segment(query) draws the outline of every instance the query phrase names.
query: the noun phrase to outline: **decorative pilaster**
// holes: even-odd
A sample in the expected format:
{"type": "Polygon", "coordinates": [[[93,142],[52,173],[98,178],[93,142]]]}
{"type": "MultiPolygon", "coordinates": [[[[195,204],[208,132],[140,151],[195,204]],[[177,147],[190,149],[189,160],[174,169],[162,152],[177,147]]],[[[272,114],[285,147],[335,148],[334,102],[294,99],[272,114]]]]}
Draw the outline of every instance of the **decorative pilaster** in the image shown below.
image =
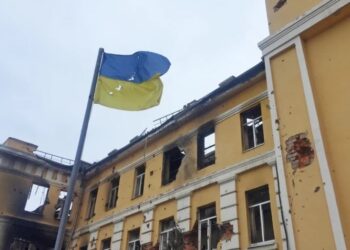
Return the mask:
{"type": "Polygon", "coordinates": [[[144,221],[142,225],[141,224],[140,241],[141,245],[142,245],[153,242],[152,241],[153,223],[154,218],[153,217],[154,212],[153,211],[153,207],[149,209],[142,212],[144,212],[144,221]]]}
{"type": "Polygon", "coordinates": [[[183,195],[176,197],[177,201],[177,223],[182,232],[186,232],[190,231],[190,219],[191,199],[191,194],[189,193],[190,194],[183,195]]]}
{"type": "Polygon", "coordinates": [[[239,236],[238,221],[237,206],[237,202],[236,185],[234,177],[219,182],[220,188],[220,200],[221,220],[222,224],[231,224],[232,228],[233,235],[231,236],[231,240],[226,240],[222,241],[222,249],[228,250],[232,250],[239,249],[239,236]]]}
{"type": "Polygon", "coordinates": [[[114,222],[114,226],[113,233],[111,241],[111,249],[116,250],[120,250],[121,248],[121,244],[123,228],[123,221],[122,220],[114,222]]]}
{"type": "Polygon", "coordinates": [[[88,246],[88,250],[96,250],[97,248],[96,249],[97,245],[96,245],[98,238],[98,232],[97,230],[95,231],[90,233],[90,237],[88,246]]]}

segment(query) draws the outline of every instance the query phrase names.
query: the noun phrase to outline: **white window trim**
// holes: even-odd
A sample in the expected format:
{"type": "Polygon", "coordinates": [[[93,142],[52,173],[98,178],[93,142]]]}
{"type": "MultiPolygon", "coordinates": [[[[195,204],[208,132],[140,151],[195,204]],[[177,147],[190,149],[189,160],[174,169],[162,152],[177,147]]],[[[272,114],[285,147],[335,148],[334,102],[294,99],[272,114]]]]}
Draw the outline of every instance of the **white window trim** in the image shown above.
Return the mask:
{"type": "Polygon", "coordinates": [[[136,250],[136,246],[138,242],[140,246],[140,239],[136,239],[134,240],[129,240],[128,243],[128,250],[136,250]],[[129,248],[132,247],[131,249],[129,248]]]}
{"type": "MultiPolygon", "coordinates": [[[[213,249],[211,245],[211,234],[212,236],[211,227],[211,220],[217,218],[216,214],[215,216],[208,217],[204,219],[199,219],[198,228],[198,245],[200,248],[202,240],[201,237],[201,225],[206,223],[207,225],[207,247],[208,245],[209,249],[213,249]]],[[[199,218],[199,215],[198,216],[199,218]]]]}
{"type": "MultiPolygon", "coordinates": [[[[260,115],[260,116],[253,119],[251,120],[253,121],[246,122],[242,124],[242,128],[243,128],[242,132],[244,133],[244,130],[245,126],[252,126],[247,124],[249,123],[250,125],[252,122],[253,136],[253,144],[255,144],[251,147],[247,147],[247,144],[246,146],[244,141],[243,140],[244,151],[248,151],[249,150],[257,147],[263,144],[264,144],[264,140],[263,142],[258,144],[257,142],[256,133],[256,129],[255,124],[260,118],[261,120],[261,126],[263,126],[263,122],[262,115],[260,115]]],[[[247,135],[243,134],[243,138],[247,135]]]]}
{"type": "Polygon", "coordinates": [[[144,183],[145,172],[142,173],[136,176],[135,181],[134,198],[137,197],[141,196],[143,194],[141,193],[144,183]]]}
{"type": "MultiPolygon", "coordinates": [[[[263,202],[257,203],[253,205],[248,206],[249,213],[250,213],[250,209],[255,207],[259,207],[260,220],[261,226],[262,241],[249,244],[252,246],[257,246],[262,244],[263,242],[264,244],[267,243],[274,242],[274,238],[273,240],[269,240],[265,241],[264,217],[262,209],[262,206],[266,204],[270,204],[270,210],[272,213],[271,208],[270,200],[268,200],[263,202]]],[[[251,222],[250,220],[249,222],[251,222]]]]}
{"type": "MultiPolygon", "coordinates": [[[[176,229],[175,225],[174,227],[164,230],[160,232],[160,248],[158,249],[163,250],[163,241],[162,238],[165,234],[166,237],[167,246],[169,244],[169,240],[170,232],[174,231],[176,229]]],[[[170,248],[170,250],[175,250],[172,248],[170,248]]],[[[168,250],[169,249],[164,249],[164,250],[168,250]]]]}

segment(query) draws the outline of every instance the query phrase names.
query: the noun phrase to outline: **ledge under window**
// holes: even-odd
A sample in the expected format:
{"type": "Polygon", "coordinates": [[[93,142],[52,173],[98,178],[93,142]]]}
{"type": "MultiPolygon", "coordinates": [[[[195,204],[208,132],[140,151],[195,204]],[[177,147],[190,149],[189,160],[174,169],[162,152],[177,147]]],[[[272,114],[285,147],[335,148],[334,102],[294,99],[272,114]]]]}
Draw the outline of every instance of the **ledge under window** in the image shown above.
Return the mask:
{"type": "Polygon", "coordinates": [[[250,247],[247,248],[250,250],[276,250],[278,249],[277,244],[274,240],[272,241],[268,241],[259,243],[251,244],[250,247]]]}

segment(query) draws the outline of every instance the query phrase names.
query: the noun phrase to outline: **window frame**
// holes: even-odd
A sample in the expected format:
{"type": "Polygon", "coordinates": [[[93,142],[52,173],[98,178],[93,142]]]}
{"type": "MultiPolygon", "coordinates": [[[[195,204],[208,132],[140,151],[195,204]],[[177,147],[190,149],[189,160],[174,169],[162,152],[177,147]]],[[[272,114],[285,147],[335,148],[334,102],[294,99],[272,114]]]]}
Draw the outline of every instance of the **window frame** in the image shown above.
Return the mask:
{"type": "Polygon", "coordinates": [[[212,243],[211,241],[213,236],[212,231],[212,225],[216,225],[217,223],[217,218],[216,207],[215,203],[214,203],[198,208],[197,214],[198,222],[198,248],[200,248],[202,244],[202,233],[201,226],[202,224],[206,224],[207,228],[207,243],[208,249],[213,249],[212,243]],[[215,214],[214,216],[204,217],[206,218],[201,218],[200,214],[202,210],[208,209],[210,208],[214,208],[215,214]],[[213,222],[214,220],[214,224],[213,222]]]}
{"type": "Polygon", "coordinates": [[[109,210],[115,208],[117,204],[118,198],[119,189],[120,181],[120,176],[116,176],[112,178],[109,183],[110,187],[108,194],[108,199],[106,205],[106,209],[109,210]],[[113,183],[115,181],[116,183],[115,187],[113,183]]]}
{"type": "Polygon", "coordinates": [[[107,238],[106,238],[101,241],[101,250],[111,250],[111,237],[107,238]],[[108,248],[104,248],[105,246],[103,245],[107,243],[109,243],[109,247],[108,248]]]}
{"type": "Polygon", "coordinates": [[[269,187],[268,185],[264,185],[259,187],[246,191],[247,211],[249,234],[249,240],[250,244],[252,247],[257,246],[264,244],[274,243],[275,239],[275,235],[273,226],[273,222],[271,205],[271,201],[269,193],[269,187]],[[258,207],[259,209],[260,224],[261,230],[261,241],[259,241],[253,242],[253,237],[252,232],[253,222],[254,224],[256,223],[252,221],[251,214],[251,209],[258,207]],[[267,204],[269,204],[269,209],[271,220],[271,226],[272,226],[271,230],[273,237],[273,239],[271,239],[265,240],[265,224],[266,222],[264,218],[263,206],[267,204]],[[260,191],[265,189],[267,193],[268,196],[268,200],[262,201],[257,202],[253,204],[249,204],[249,200],[248,196],[255,192],[256,192],[260,191]]]}
{"type": "Polygon", "coordinates": [[[137,244],[138,242],[138,246],[139,248],[137,249],[141,249],[140,234],[140,228],[138,228],[128,231],[128,239],[127,244],[128,250],[136,250],[137,244]],[[132,233],[133,232],[138,232],[138,238],[136,239],[131,240],[130,237],[132,233]],[[133,248],[130,248],[131,247],[133,248]]]}
{"type": "MultiPolygon", "coordinates": [[[[163,153],[163,157],[162,174],[162,181],[161,179],[162,186],[168,185],[169,184],[176,180],[176,176],[180,167],[182,163],[182,161],[185,156],[185,154],[183,150],[181,150],[181,148],[175,145],[171,146],[167,146],[163,153]],[[181,158],[180,163],[177,167],[175,176],[170,174],[172,169],[171,166],[171,162],[174,162],[174,159],[173,160],[172,158],[174,153],[173,152],[177,150],[181,153],[181,158]]],[[[175,159],[175,160],[179,160],[177,159],[175,159]]]]}
{"type": "Polygon", "coordinates": [[[50,190],[50,186],[48,184],[44,184],[36,182],[33,182],[31,186],[30,190],[27,196],[27,199],[25,205],[23,209],[25,213],[28,213],[36,215],[43,215],[43,214],[45,207],[46,203],[47,205],[48,195],[50,190]],[[33,211],[30,211],[26,210],[27,204],[31,196],[34,185],[39,187],[46,188],[46,193],[42,203],[33,211]],[[36,212],[34,211],[39,210],[36,212]]]}
{"type": "Polygon", "coordinates": [[[145,164],[142,165],[135,168],[134,188],[133,193],[133,198],[136,198],[142,196],[144,191],[145,177],[146,168],[145,164]],[[142,171],[141,173],[137,173],[140,171],[142,171]],[[139,183],[141,184],[138,184],[139,183]]]}
{"type": "Polygon", "coordinates": [[[261,105],[262,104],[258,103],[245,110],[240,113],[241,127],[241,132],[242,144],[243,152],[248,151],[264,144],[265,140],[264,136],[264,132],[263,119],[261,105]],[[258,108],[260,113],[260,116],[258,116],[252,119],[252,121],[248,122],[249,121],[244,121],[244,115],[251,110],[258,108]],[[245,129],[246,126],[249,126],[248,123],[253,124],[252,128],[253,132],[253,146],[250,146],[249,139],[246,134],[245,129]],[[262,142],[260,143],[257,142],[257,137],[256,132],[257,130],[255,124],[261,122],[262,130],[262,142]],[[245,142],[247,138],[248,142],[245,142]]]}
{"type": "Polygon", "coordinates": [[[202,126],[198,129],[197,138],[197,169],[202,169],[208,166],[215,164],[216,158],[216,137],[215,124],[213,121],[202,126]],[[210,147],[205,147],[205,138],[213,134],[214,138],[214,144],[209,146],[210,147]],[[214,151],[207,154],[204,151],[212,147],[214,147],[214,151]]]}
{"type": "Polygon", "coordinates": [[[169,248],[169,237],[171,232],[174,232],[175,235],[176,225],[175,221],[173,217],[171,217],[160,221],[159,239],[160,244],[159,246],[159,250],[176,250],[172,247],[169,248]],[[164,223],[166,223],[167,222],[173,222],[173,226],[170,228],[166,229],[162,229],[164,223]],[[166,246],[163,246],[163,238],[164,234],[166,238],[166,246]]]}
{"type": "Polygon", "coordinates": [[[89,195],[89,200],[87,212],[87,219],[94,217],[95,213],[95,209],[97,201],[98,191],[98,186],[91,189],[89,195]],[[92,195],[95,191],[96,192],[96,196],[95,194],[94,197],[92,195]]]}

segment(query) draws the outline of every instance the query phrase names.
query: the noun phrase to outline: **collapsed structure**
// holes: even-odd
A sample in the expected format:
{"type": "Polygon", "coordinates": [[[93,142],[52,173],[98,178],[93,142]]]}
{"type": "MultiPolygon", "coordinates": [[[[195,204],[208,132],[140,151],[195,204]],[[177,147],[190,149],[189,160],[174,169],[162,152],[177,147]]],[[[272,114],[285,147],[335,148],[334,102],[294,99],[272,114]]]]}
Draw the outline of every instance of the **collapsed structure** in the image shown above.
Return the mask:
{"type": "MultiPolygon", "coordinates": [[[[192,102],[152,131],[135,138],[122,149],[112,151],[105,159],[91,165],[86,165],[81,173],[73,203],[69,227],[66,240],[66,248],[75,250],[112,249],[345,249],[350,246],[350,202],[347,198],[350,154],[350,128],[347,117],[350,105],[348,64],[350,66],[350,1],[340,0],[281,1],[267,0],[266,5],[271,35],[259,44],[263,54],[263,61],[239,76],[227,79],[215,90],[199,100],[192,102]]],[[[40,166],[48,168],[46,172],[32,166],[23,168],[20,164],[1,158],[2,193],[12,192],[22,198],[11,197],[20,203],[8,202],[1,203],[1,217],[4,222],[22,218],[28,221],[52,226],[59,211],[59,198],[66,181],[58,186],[54,179],[55,171],[66,177],[67,168],[40,158],[40,166]],[[37,205],[28,207],[34,191],[45,196],[37,205]],[[33,180],[26,179],[26,186],[20,187],[18,171],[33,180]]],[[[19,241],[29,241],[33,244],[40,244],[40,240],[29,234],[4,234],[4,229],[0,229],[4,247],[19,241]]],[[[5,144],[0,148],[2,157],[10,151],[22,160],[19,150],[5,144]]]]}

